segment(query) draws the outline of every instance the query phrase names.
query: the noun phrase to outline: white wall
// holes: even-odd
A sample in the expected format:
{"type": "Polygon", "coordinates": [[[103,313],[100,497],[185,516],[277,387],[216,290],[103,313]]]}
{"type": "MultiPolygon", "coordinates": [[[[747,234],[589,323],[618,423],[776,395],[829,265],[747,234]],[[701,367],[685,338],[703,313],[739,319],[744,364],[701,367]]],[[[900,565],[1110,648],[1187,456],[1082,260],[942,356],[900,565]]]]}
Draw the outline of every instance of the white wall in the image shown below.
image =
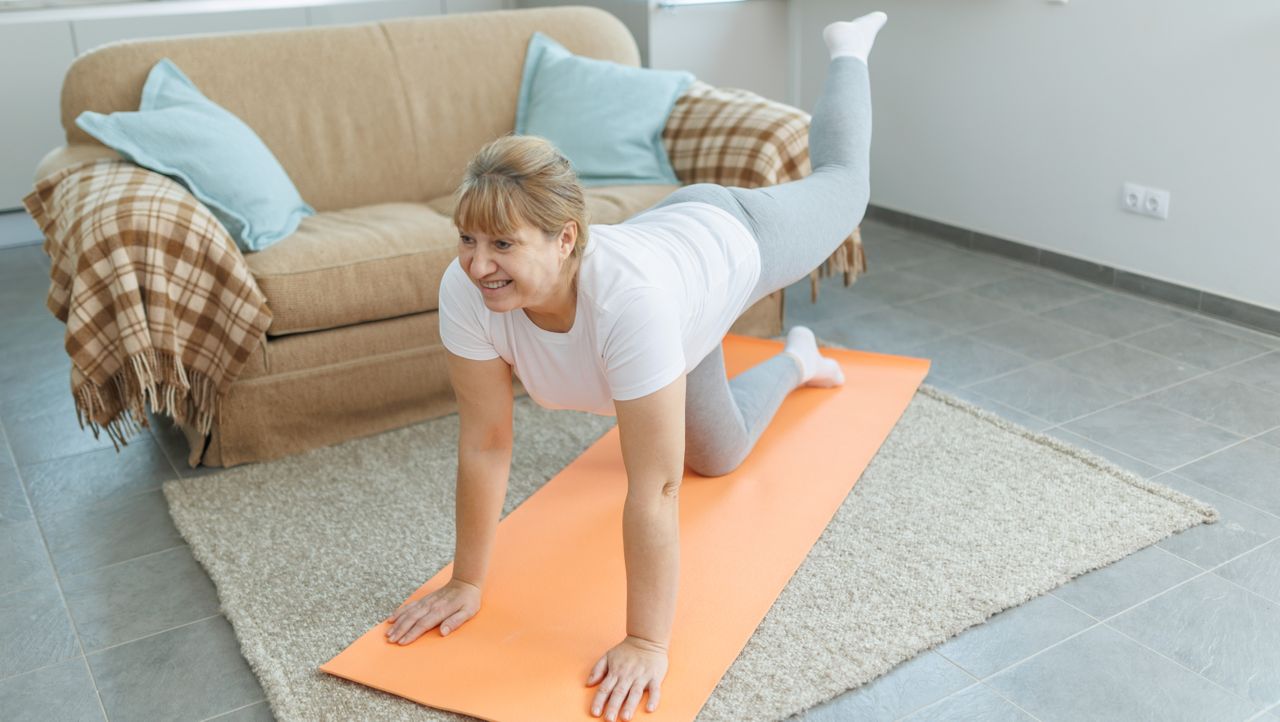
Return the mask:
{"type": "Polygon", "coordinates": [[[586,5],[602,9],[616,16],[628,27],[639,47],[642,66],[658,69],[687,70],[702,80],[717,86],[743,88],[772,99],[787,102],[790,90],[791,52],[788,41],[788,0],[759,0],[659,9],[656,0],[519,0],[517,4],[521,8],[569,5],[586,5]]]}
{"type": "Polygon", "coordinates": [[[46,152],[63,143],[65,136],[61,127],[59,105],[61,81],[76,54],[70,24],[65,22],[15,25],[0,25],[0,79],[0,160],[0,211],[21,208],[21,197],[32,191],[35,166],[46,152]]]}
{"type": "Polygon", "coordinates": [[[675,8],[670,10],[654,9],[650,14],[649,39],[649,66],[654,68],[690,70],[701,80],[717,86],[743,88],[777,101],[788,102],[790,98],[788,12],[788,0],[748,0],[741,3],[724,3],[675,8]]]}
{"type": "Polygon", "coordinates": [[[795,0],[800,104],[810,110],[819,92],[827,61],[819,33],[826,23],[882,8],[890,15],[871,56],[873,99],[872,203],[1274,309],[1280,309],[1280,138],[1280,5],[1272,0],[1207,3],[1200,0],[1073,0],[1065,7],[1037,0],[1011,2],[936,0],[795,0]],[[1127,180],[1172,191],[1169,220],[1162,221],[1124,213],[1119,208],[1120,187],[1127,180]]]}
{"type": "Polygon", "coordinates": [[[649,63],[649,23],[651,0],[517,0],[516,8],[532,8],[571,5],[582,5],[596,7],[612,14],[624,23],[635,39],[641,56],[641,65],[647,67],[649,63]]]}

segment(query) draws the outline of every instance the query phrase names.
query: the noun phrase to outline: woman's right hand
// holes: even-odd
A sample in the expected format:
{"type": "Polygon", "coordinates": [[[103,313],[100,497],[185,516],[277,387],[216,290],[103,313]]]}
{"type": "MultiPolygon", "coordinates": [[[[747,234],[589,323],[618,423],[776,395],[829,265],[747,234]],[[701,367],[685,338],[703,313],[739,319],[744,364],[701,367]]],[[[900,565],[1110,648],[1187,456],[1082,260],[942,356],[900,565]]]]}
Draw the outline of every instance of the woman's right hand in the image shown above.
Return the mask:
{"type": "Polygon", "coordinates": [[[477,613],[480,607],[482,591],[479,587],[453,578],[443,587],[415,601],[403,604],[386,621],[395,623],[387,633],[388,641],[402,645],[409,644],[428,631],[440,624],[442,637],[455,630],[477,613]]]}

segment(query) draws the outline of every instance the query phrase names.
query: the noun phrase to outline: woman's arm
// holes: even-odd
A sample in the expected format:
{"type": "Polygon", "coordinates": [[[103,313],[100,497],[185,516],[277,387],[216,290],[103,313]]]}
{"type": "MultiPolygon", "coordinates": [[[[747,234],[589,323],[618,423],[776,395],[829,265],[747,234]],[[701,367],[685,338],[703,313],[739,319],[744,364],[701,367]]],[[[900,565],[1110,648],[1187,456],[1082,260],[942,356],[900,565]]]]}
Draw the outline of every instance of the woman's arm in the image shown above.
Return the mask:
{"type": "Polygon", "coordinates": [[[679,575],[678,494],[684,471],[685,379],[684,375],[659,391],[637,399],[615,402],[624,464],[628,479],[628,493],[624,504],[623,523],[624,552],[627,581],[627,635],[665,648],[669,642],[675,611],[679,575]]]}
{"type": "Polygon", "coordinates": [[[484,361],[473,361],[448,352],[448,368],[458,404],[460,424],[456,497],[456,537],[453,579],[466,582],[483,589],[501,511],[506,494],[512,449],[512,387],[510,366],[500,358],[484,361]]]}

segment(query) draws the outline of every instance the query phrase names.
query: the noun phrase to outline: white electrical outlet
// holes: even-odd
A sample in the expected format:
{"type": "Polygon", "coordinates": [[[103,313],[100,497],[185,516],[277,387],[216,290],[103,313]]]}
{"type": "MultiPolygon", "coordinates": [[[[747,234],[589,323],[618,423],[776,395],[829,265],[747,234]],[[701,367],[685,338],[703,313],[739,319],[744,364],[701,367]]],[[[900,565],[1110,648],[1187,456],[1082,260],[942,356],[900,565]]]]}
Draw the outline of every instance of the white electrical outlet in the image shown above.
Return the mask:
{"type": "Polygon", "coordinates": [[[1123,186],[1121,200],[1121,205],[1124,210],[1136,213],[1142,213],[1143,203],[1146,189],[1138,184],[1126,182],[1123,186]]]}
{"type": "Polygon", "coordinates": [[[1166,190],[1147,187],[1135,183],[1127,182],[1123,184],[1121,199],[1122,210],[1161,219],[1167,219],[1171,193],[1166,190]]]}
{"type": "Polygon", "coordinates": [[[1167,219],[1169,210],[1170,195],[1169,191],[1152,188],[1148,188],[1143,203],[1143,209],[1146,214],[1153,217],[1161,219],[1167,219]]]}

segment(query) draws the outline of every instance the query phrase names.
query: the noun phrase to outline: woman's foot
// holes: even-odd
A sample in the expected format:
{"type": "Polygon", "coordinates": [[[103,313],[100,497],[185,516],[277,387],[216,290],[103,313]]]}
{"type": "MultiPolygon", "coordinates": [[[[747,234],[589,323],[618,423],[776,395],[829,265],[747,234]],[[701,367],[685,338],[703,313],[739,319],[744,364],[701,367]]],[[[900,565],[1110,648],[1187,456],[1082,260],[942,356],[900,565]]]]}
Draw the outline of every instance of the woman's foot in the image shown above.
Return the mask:
{"type": "Polygon", "coordinates": [[[835,360],[821,356],[813,332],[805,326],[794,326],[787,335],[784,352],[794,357],[800,366],[802,378],[801,385],[814,387],[829,388],[842,385],[845,380],[841,367],[835,360]]]}
{"type": "Polygon", "coordinates": [[[877,34],[887,20],[887,15],[879,10],[849,21],[840,21],[829,24],[823,31],[823,37],[832,58],[843,56],[856,57],[866,63],[877,34]]]}

